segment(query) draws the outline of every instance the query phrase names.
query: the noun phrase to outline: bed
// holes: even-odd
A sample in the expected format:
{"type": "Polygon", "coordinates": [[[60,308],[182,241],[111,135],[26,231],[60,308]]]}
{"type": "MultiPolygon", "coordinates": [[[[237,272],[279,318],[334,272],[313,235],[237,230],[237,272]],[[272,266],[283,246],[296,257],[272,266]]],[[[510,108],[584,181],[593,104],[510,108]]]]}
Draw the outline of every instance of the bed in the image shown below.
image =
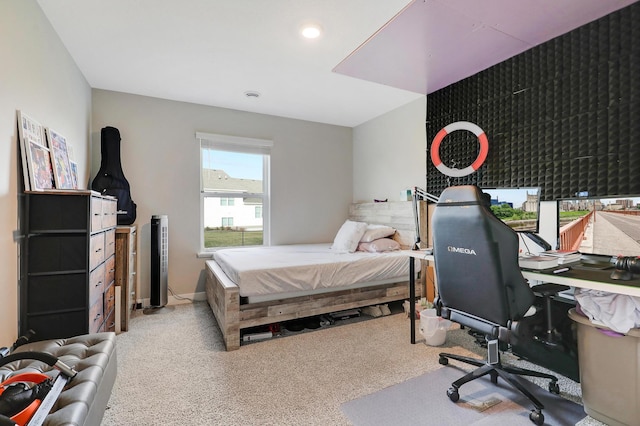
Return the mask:
{"type": "MultiPolygon", "coordinates": [[[[213,259],[206,261],[206,297],[223,335],[227,351],[240,348],[242,330],[249,328],[301,318],[362,307],[387,303],[408,298],[409,258],[406,251],[415,242],[412,206],[410,202],[393,202],[389,203],[364,203],[351,205],[349,218],[338,233],[333,243],[319,244],[303,244],[261,247],[242,247],[216,251],[213,259]],[[375,244],[393,238],[400,250],[378,252],[339,250],[338,237],[349,222],[369,225],[367,229],[389,227],[395,231],[393,235],[371,242],[375,244]]],[[[416,274],[420,269],[420,260],[415,260],[416,274]]],[[[420,285],[416,294],[421,294],[420,285]]],[[[362,239],[366,241],[366,232],[362,239]]]]}

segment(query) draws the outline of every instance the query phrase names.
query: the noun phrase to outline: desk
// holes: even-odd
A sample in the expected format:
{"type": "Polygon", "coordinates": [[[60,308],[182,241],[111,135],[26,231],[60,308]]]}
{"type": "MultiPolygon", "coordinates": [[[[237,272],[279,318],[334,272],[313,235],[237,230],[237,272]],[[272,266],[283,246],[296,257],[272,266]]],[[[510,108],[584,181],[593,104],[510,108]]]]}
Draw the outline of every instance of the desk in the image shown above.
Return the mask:
{"type": "MultiPolygon", "coordinates": [[[[560,267],[544,270],[521,269],[522,274],[525,279],[565,285],[573,287],[592,289],[614,293],[640,297],[640,278],[636,274],[635,279],[627,281],[610,279],[610,275],[613,269],[595,269],[584,266],[579,262],[566,265],[561,265],[561,267],[569,266],[570,270],[562,273],[554,274],[553,270],[560,267]]],[[[415,269],[413,258],[417,258],[430,261],[434,261],[434,256],[428,253],[424,250],[409,251],[410,276],[409,281],[410,318],[415,319],[415,269]]],[[[411,320],[411,343],[415,344],[416,340],[415,335],[415,320],[411,320]]]]}
{"type": "Polygon", "coordinates": [[[591,289],[613,293],[622,294],[640,297],[640,279],[636,274],[636,278],[628,281],[611,279],[610,275],[613,269],[607,269],[603,270],[595,269],[591,269],[578,262],[566,265],[560,265],[560,267],[569,266],[571,270],[554,275],[553,270],[558,268],[543,270],[538,270],[522,269],[522,275],[529,280],[535,280],[581,288],[591,289]]]}

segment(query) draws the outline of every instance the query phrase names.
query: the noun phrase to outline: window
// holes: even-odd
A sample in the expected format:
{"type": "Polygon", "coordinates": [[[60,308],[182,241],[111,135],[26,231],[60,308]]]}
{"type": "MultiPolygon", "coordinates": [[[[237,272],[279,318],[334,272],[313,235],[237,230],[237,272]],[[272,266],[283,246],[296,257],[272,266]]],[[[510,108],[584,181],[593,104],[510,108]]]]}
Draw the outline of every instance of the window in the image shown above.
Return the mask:
{"type": "Polygon", "coordinates": [[[253,245],[269,245],[269,174],[271,141],[202,133],[195,133],[200,145],[201,195],[201,251],[210,251],[218,248],[253,245]]]}

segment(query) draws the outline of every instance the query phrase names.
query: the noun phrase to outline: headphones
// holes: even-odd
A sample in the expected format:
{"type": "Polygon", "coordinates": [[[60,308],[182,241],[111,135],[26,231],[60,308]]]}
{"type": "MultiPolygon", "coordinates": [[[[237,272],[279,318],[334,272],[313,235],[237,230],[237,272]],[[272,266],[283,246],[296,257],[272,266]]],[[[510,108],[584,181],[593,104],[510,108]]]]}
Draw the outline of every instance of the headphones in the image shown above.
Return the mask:
{"type": "Polygon", "coordinates": [[[12,424],[23,425],[27,424],[53,385],[53,380],[47,375],[40,373],[21,373],[11,377],[0,384],[0,424],[12,424]],[[6,421],[10,418],[10,422],[6,421]]]}
{"type": "Polygon", "coordinates": [[[611,278],[617,280],[629,280],[633,279],[633,273],[640,273],[640,256],[622,256],[617,258],[614,271],[610,275],[611,278]]]}
{"type": "Polygon", "coordinates": [[[625,256],[623,257],[618,257],[616,263],[615,267],[616,269],[628,271],[632,273],[640,273],[640,256],[625,256]]]}

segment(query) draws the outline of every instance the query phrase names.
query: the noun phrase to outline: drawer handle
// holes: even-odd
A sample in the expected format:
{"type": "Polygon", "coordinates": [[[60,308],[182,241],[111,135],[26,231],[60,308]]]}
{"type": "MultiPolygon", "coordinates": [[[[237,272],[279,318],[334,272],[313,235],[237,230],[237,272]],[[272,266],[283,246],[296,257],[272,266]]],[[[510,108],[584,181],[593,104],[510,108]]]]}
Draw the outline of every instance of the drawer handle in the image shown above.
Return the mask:
{"type": "Polygon", "coordinates": [[[109,270],[109,273],[115,272],[115,268],[113,268],[109,270]]]}
{"type": "Polygon", "coordinates": [[[116,297],[112,296],[107,300],[110,301],[114,300],[114,298],[116,297]]]}
{"type": "Polygon", "coordinates": [[[94,322],[95,322],[100,319],[102,315],[99,312],[95,317],[93,321],[94,322]]]}
{"type": "Polygon", "coordinates": [[[95,286],[96,287],[98,287],[102,285],[102,281],[98,281],[95,286]]]}
{"type": "Polygon", "coordinates": [[[95,251],[95,253],[98,253],[102,251],[102,248],[97,248],[95,251]]]}

